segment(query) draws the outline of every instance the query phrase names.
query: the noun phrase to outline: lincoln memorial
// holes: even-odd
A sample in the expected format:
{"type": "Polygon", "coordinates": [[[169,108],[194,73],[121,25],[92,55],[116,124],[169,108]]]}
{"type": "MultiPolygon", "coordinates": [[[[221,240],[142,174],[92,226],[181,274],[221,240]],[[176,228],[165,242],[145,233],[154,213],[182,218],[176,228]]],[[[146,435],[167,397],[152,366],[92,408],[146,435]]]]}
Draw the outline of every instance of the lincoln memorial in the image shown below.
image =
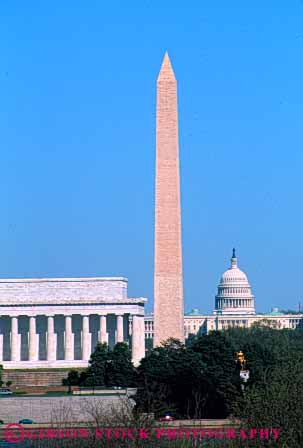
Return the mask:
{"type": "Polygon", "coordinates": [[[137,365],[145,354],[144,321],[144,306],[146,302],[146,298],[127,298],[127,279],[118,277],[111,278],[59,278],[37,279],[0,279],[0,363],[6,369],[78,367],[86,367],[91,354],[98,341],[107,343],[111,348],[118,342],[126,342],[131,346],[133,363],[137,365]]]}

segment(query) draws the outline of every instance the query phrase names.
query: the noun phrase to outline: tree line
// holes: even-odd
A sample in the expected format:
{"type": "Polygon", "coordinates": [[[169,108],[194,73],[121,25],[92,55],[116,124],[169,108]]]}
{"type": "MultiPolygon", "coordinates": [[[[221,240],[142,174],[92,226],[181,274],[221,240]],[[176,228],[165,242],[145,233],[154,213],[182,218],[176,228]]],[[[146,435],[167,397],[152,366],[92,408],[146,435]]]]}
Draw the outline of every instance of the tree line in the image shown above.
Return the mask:
{"type": "MultiPolygon", "coordinates": [[[[86,386],[121,387],[137,387],[136,410],[143,413],[153,413],[156,417],[167,411],[171,412],[176,418],[202,419],[207,418],[219,419],[233,416],[244,420],[247,427],[270,427],[281,428],[281,437],[285,447],[294,447],[303,446],[303,329],[287,330],[278,330],[261,323],[249,328],[235,328],[222,331],[214,331],[202,336],[193,336],[184,344],[177,340],[171,339],[150,350],[137,368],[132,365],[130,351],[127,344],[119,343],[111,350],[104,344],[98,344],[85,371],[79,374],[74,371],[70,372],[65,384],[70,383],[86,386]],[[240,367],[235,355],[238,351],[243,351],[250,376],[244,387],[240,375],[240,367]]],[[[250,442],[247,446],[255,446],[250,442]]]]}

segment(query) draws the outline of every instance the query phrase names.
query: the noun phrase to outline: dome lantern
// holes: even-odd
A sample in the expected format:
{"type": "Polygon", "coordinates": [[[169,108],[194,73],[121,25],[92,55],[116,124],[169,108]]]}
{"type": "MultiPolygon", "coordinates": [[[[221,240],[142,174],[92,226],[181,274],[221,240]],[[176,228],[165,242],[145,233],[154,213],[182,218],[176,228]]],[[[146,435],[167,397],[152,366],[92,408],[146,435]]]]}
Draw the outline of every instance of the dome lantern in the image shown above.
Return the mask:
{"type": "Polygon", "coordinates": [[[231,260],[231,268],[233,269],[237,268],[237,258],[235,254],[235,248],[233,248],[233,252],[231,260]]]}

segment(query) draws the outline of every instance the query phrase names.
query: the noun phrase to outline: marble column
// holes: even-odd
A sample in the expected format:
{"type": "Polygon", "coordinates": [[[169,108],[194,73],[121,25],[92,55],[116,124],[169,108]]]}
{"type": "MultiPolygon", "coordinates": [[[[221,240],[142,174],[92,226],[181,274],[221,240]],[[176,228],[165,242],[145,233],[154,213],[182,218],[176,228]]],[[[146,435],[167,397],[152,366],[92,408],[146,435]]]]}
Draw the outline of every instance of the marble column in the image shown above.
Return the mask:
{"type": "Polygon", "coordinates": [[[108,339],[107,326],[106,317],[105,315],[101,315],[100,318],[100,326],[99,337],[99,341],[102,343],[107,343],[108,345],[108,339]]]}
{"type": "Polygon", "coordinates": [[[124,332],[123,319],[123,315],[117,315],[117,326],[116,339],[116,343],[123,342],[124,338],[124,332]]]}
{"type": "Polygon", "coordinates": [[[89,360],[91,352],[91,343],[89,329],[89,316],[83,316],[82,325],[82,360],[87,361],[89,360]]]}
{"type": "Polygon", "coordinates": [[[20,361],[19,339],[18,336],[18,317],[12,317],[11,320],[11,361],[20,361]]]}
{"type": "Polygon", "coordinates": [[[56,338],[54,327],[54,316],[48,316],[47,319],[47,361],[55,361],[57,356],[57,350],[55,338],[56,338]]]}
{"type": "Polygon", "coordinates": [[[38,338],[36,332],[36,317],[32,315],[29,319],[29,361],[34,361],[38,360],[38,338]]]}
{"type": "MultiPolygon", "coordinates": [[[[142,344],[143,348],[142,352],[143,350],[143,357],[145,357],[145,323],[144,316],[142,316],[141,323],[142,327],[141,332],[142,344]]],[[[184,325],[183,327],[183,332],[184,330],[184,325]]]]}
{"type": "Polygon", "coordinates": [[[0,333],[0,362],[3,361],[3,335],[4,334],[0,333]]]}
{"type": "Polygon", "coordinates": [[[138,365],[140,361],[145,355],[145,347],[144,316],[138,316],[134,315],[133,318],[132,323],[133,321],[132,328],[132,359],[135,366],[139,366],[138,365]]]}
{"type": "Polygon", "coordinates": [[[74,360],[73,343],[72,323],[72,317],[70,314],[69,316],[65,316],[65,360],[70,361],[74,360]]]}
{"type": "MultiPolygon", "coordinates": [[[[140,319],[141,329],[140,327],[140,331],[141,345],[140,343],[141,351],[141,356],[142,354],[141,360],[145,355],[145,324],[144,317],[143,315],[140,319]]],[[[183,335],[184,333],[184,323],[183,325],[183,335]]]]}

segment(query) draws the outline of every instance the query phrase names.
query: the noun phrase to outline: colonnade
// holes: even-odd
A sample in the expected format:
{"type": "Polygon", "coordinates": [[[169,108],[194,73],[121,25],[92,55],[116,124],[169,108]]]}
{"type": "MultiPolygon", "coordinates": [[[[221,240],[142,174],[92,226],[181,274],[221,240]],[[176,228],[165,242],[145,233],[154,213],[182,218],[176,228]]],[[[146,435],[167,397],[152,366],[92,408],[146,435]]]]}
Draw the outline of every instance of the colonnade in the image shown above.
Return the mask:
{"type": "Polygon", "coordinates": [[[236,308],[253,308],[254,304],[252,299],[246,299],[242,298],[238,299],[233,298],[229,299],[223,298],[217,298],[217,309],[220,309],[225,307],[236,308]]]}
{"type": "MultiPolygon", "coordinates": [[[[130,326],[132,346],[132,355],[134,362],[138,362],[144,355],[144,315],[127,315],[127,322],[130,326]]],[[[57,361],[57,334],[55,331],[55,315],[47,315],[46,340],[46,362],[53,363],[57,361]]],[[[22,315],[9,317],[11,321],[10,328],[10,361],[15,362],[21,361],[21,335],[19,331],[19,318],[22,315]]],[[[39,335],[37,332],[37,316],[28,316],[28,361],[34,362],[39,361],[39,335]]],[[[92,347],[92,334],[90,331],[90,314],[82,315],[81,342],[81,361],[88,361],[94,347],[92,347]]],[[[72,327],[72,314],[64,315],[64,328],[63,332],[64,344],[64,361],[75,361],[74,352],[74,335],[72,327]]],[[[128,339],[128,330],[124,324],[124,314],[115,314],[115,338],[114,343],[122,342],[128,339]]],[[[98,340],[102,343],[108,343],[107,319],[107,315],[103,314],[97,316],[99,320],[98,331],[98,340]]],[[[3,359],[3,334],[0,334],[0,364],[3,359]]]]}

